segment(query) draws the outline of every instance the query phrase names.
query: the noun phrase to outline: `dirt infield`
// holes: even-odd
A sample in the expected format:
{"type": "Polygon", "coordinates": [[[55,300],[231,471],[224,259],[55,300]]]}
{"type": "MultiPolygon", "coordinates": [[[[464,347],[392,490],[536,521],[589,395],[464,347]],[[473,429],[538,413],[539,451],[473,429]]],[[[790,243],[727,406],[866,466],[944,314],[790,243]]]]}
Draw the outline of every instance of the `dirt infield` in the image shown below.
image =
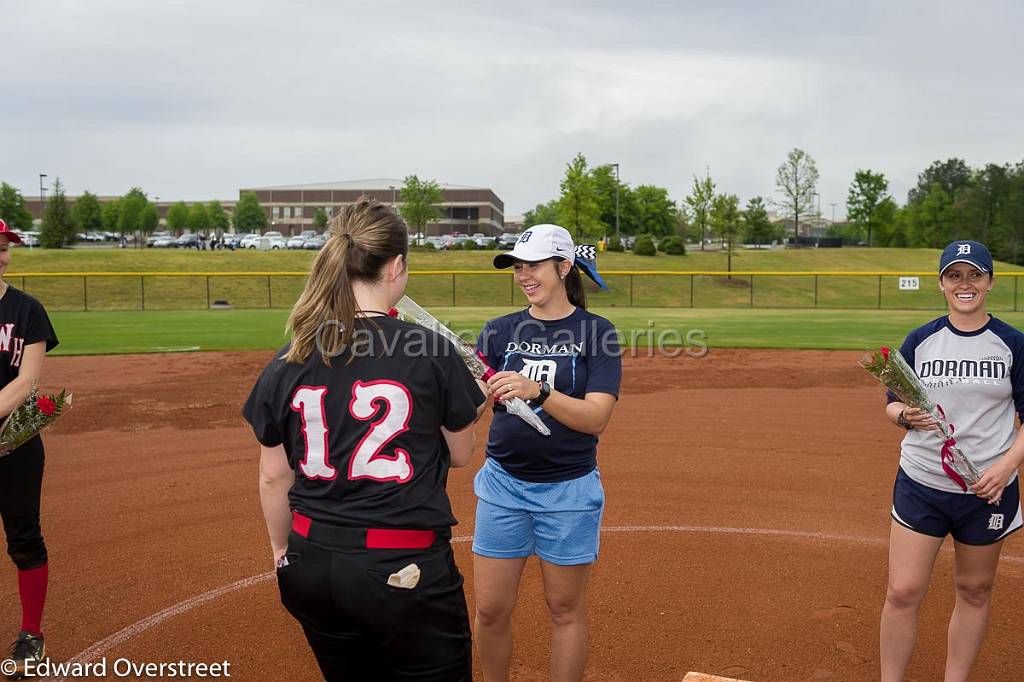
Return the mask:
{"type": "MultiPolygon", "coordinates": [[[[599,459],[608,500],[601,554],[590,592],[591,649],[587,680],[681,680],[688,669],[752,680],[868,680],[877,677],[877,626],[884,589],[889,506],[900,432],[883,421],[880,389],[856,365],[856,353],[714,350],[704,359],[627,358],[622,399],[601,443],[599,459]]],[[[44,494],[44,531],[50,551],[52,580],[45,624],[51,658],[65,661],[84,652],[112,663],[121,656],[137,662],[229,662],[233,680],[319,679],[300,631],[278,602],[256,488],[257,450],[238,410],[269,353],[193,354],[49,359],[43,377],[47,386],[66,385],[75,391],[75,407],[46,438],[48,457],[44,494]]],[[[1017,635],[1024,623],[1024,541],[1014,535],[1005,546],[988,638],[975,673],[978,679],[1024,679],[1017,635]]],[[[909,680],[941,680],[947,616],[952,605],[951,555],[942,554],[923,610],[918,645],[909,680]]],[[[546,679],[547,627],[536,564],[529,565],[515,619],[515,680],[546,679]]],[[[449,487],[462,537],[472,534],[474,502],[470,478],[483,459],[479,453],[469,469],[453,471],[449,487]]],[[[0,567],[0,623],[13,638],[18,619],[15,571],[6,560],[0,567]]],[[[468,543],[455,544],[471,600],[472,580],[468,543]]]]}

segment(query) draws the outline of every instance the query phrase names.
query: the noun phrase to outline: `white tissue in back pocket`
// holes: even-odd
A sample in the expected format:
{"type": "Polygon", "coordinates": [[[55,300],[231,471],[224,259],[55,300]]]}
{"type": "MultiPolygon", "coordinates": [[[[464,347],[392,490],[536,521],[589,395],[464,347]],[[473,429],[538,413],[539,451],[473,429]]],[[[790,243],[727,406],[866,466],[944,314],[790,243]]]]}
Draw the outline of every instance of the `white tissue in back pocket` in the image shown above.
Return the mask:
{"type": "Polygon", "coordinates": [[[419,581],[421,574],[420,570],[416,564],[412,563],[403,568],[397,572],[390,575],[387,582],[389,586],[406,589],[411,589],[415,588],[419,581]]]}

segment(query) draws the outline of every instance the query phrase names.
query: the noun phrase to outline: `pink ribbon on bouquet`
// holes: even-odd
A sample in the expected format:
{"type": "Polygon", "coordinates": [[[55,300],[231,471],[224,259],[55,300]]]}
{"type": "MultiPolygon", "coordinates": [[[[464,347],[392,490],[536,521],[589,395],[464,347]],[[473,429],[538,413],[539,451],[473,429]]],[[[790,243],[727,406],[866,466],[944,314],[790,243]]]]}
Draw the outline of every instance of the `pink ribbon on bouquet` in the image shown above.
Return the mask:
{"type": "MultiPolygon", "coordinates": [[[[947,422],[949,429],[950,437],[944,441],[941,451],[941,463],[944,473],[965,492],[969,491],[966,483],[957,471],[953,467],[951,463],[955,460],[952,448],[956,445],[956,440],[951,436],[954,432],[955,428],[953,424],[947,422]]],[[[943,420],[947,419],[941,406],[937,404],[936,408],[943,420]]]]}

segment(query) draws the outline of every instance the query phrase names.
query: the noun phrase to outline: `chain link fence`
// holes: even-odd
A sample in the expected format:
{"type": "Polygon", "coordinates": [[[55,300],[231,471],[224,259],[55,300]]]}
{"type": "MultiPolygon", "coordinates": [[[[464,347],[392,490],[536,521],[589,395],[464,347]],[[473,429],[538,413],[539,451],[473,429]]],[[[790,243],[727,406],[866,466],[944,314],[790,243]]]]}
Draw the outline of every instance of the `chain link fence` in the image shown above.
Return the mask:
{"type": "MultiPolygon", "coordinates": [[[[935,273],[849,272],[736,272],[610,271],[601,274],[611,289],[603,292],[587,281],[589,304],[596,307],[608,306],[678,308],[902,309],[941,310],[946,308],[935,273]]],[[[51,311],[132,310],[194,310],[214,307],[255,308],[291,308],[305,284],[306,272],[87,272],[7,274],[7,281],[39,299],[51,311]]],[[[508,271],[447,270],[449,271],[411,271],[407,293],[424,306],[524,306],[528,304],[508,271]]],[[[995,312],[1024,310],[1024,291],[1019,283],[1024,272],[1000,273],[987,299],[987,308],[995,312]]]]}

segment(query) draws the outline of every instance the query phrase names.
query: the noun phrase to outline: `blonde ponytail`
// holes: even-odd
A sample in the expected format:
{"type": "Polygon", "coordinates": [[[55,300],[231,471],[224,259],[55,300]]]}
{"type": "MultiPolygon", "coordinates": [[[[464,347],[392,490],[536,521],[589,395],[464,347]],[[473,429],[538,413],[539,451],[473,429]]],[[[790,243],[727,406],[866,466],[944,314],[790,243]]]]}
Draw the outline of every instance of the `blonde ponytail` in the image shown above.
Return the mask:
{"type": "Polygon", "coordinates": [[[338,355],[351,344],[356,313],[356,302],[352,287],[352,281],[374,282],[379,280],[383,266],[399,254],[407,258],[408,248],[407,228],[403,220],[384,204],[366,197],[362,197],[344,209],[330,222],[330,236],[315,258],[303,291],[289,315],[287,326],[292,338],[291,346],[284,358],[288,363],[304,364],[315,350],[319,350],[324,364],[330,367],[330,358],[338,355]]]}

